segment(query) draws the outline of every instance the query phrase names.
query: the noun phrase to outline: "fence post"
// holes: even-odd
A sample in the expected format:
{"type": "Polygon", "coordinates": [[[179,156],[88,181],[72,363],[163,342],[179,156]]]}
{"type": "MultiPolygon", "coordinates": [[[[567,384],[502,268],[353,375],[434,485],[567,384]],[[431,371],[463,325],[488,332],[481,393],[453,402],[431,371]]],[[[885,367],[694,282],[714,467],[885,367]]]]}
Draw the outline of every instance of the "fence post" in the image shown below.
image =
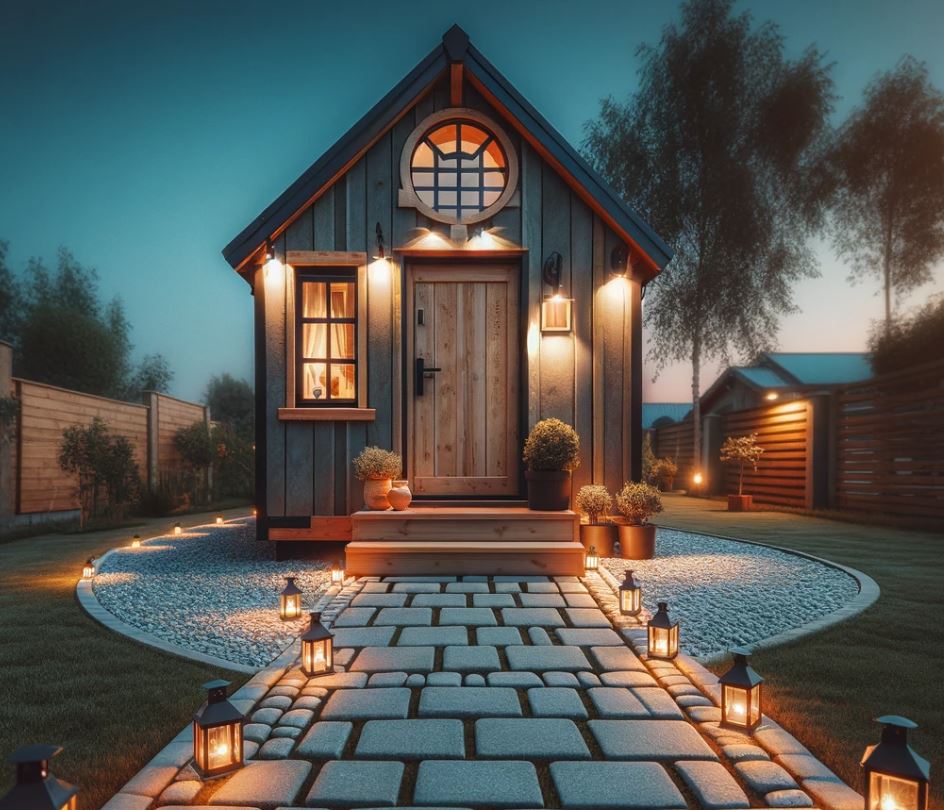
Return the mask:
{"type": "Polygon", "coordinates": [[[831,499],[831,481],[834,476],[832,446],[833,421],[832,417],[833,405],[833,396],[827,393],[810,395],[809,400],[811,408],[810,422],[811,421],[809,457],[811,484],[811,506],[815,509],[829,508],[831,499]]]}
{"type": "MultiPolygon", "coordinates": [[[[18,471],[16,462],[19,425],[18,411],[9,432],[0,437],[0,522],[13,517],[16,509],[16,496],[18,471]]],[[[0,341],[0,397],[7,398],[14,396],[14,383],[12,378],[13,350],[10,344],[0,341]]]]}
{"type": "Polygon", "coordinates": [[[723,468],[720,459],[720,450],[723,438],[723,418],[721,414],[706,414],[702,418],[703,457],[707,479],[707,494],[713,495],[724,494],[723,468]]]}
{"type": "Polygon", "coordinates": [[[147,422],[147,481],[149,491],[154,492],[158,490],[160,482],[159,453],[159,394],[154,391],[143,391],[142,397],[148,409],[147,422]]]}

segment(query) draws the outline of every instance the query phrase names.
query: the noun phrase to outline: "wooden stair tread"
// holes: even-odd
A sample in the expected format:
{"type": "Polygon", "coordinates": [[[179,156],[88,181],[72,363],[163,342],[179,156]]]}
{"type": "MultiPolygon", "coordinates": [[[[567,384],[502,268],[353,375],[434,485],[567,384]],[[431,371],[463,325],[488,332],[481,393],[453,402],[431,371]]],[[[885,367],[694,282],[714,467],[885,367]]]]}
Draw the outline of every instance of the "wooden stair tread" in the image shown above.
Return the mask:
{"type": "Polygon", "coordinates": [[[347,553],[361,549],[379,550],[395,553],[399,551],[421,551],[429,553],[459,553],[466,550],[481,550],[491,552],[515,550],[562,552],[582,551],[583,547],[580,543],[574,542],[512,541],[470,541],[460,540],[440,541],[396,540],[380,541],[364,540],[348,543],[345,548],[347,553]]]}
{"type": "Polygon", "coordinates": [[[501,519],[513,521],[528,520],[541,520],[572,521],[577,518],[577,514],[571,510],[561,511],[542,511],[530,510],[525,507],[448,507],[444,506],[428,507],[412,507],[401,511],[380,511],[364,510],[356,512],[351,516],[353,521],[401,521],[408,520],[429,521],[460,517],[464,520],[490,520],[501,519]]]}

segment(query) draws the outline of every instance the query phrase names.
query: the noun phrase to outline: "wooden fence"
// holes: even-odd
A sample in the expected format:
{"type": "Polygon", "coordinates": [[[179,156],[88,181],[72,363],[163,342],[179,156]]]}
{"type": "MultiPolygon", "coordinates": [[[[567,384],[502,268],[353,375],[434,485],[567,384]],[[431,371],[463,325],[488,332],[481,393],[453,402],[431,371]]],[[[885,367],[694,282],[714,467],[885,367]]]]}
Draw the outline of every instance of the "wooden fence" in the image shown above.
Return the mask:
{"type": "Polygon", "coordinates": [[[689,418],[681,422],[654,429],[652,433],[652,441],[653,451],[657,457],[667,457],[674,460],[678,467],[674,487],[685,489],[691,487],[693,471],[693,420],[689,418]]]}

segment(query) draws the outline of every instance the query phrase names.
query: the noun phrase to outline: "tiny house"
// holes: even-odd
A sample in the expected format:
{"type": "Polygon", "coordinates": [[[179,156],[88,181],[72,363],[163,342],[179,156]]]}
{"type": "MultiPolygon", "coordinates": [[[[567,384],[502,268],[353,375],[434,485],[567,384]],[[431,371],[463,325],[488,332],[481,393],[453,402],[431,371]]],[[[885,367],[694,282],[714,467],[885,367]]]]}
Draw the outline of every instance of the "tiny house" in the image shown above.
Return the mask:
{"type": "MultiPolygon", "coordinates": [[[[415,501],[408,513],[414,523],[440,507],[431,520],[484,520],[478,529],[510,541],[522,534],[547,536],[533,526],[511,527],[502,521],[523,511],[522,441],[538,419],[554,416],[574,426],[581,439],[580,462],[572,484],[605,483],[612,491],[641,473],[642,289],[671,259],[670,250],[471,43],[461,28],[452,27],[433,51],[224,249],[224,258],[248,282],[254,299],[258,538],[278,543],[283,554],[297,541],[383,539],[384,531],[365,528],[361,485],[353,475],[351,461],[368,444],[399,452],[415,501]]],[[[437,523],[430,533],[448,535],[448,526],[437,523]]]]}

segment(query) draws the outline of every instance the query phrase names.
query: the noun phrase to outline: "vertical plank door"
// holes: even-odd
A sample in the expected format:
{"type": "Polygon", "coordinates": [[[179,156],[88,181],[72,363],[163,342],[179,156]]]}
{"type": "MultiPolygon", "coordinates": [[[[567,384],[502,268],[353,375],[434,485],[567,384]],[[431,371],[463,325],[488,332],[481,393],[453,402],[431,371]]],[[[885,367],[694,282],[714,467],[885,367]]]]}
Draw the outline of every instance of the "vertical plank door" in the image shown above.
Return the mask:
{"type": "Polygon", "coordinates": [[[519,433],[518,428],[518,272],[514,267],[500,266],[419,266],[412,269],[412,307],[411,342],[414,356],[409,361],[411,408],[411,484],[416,495],[459,497],[517,495],[518,486],[519,433]],[[415,358],[423,358],[426,367],[440,369],[425,376],[421,395],[415,380],[415,358]]]}

